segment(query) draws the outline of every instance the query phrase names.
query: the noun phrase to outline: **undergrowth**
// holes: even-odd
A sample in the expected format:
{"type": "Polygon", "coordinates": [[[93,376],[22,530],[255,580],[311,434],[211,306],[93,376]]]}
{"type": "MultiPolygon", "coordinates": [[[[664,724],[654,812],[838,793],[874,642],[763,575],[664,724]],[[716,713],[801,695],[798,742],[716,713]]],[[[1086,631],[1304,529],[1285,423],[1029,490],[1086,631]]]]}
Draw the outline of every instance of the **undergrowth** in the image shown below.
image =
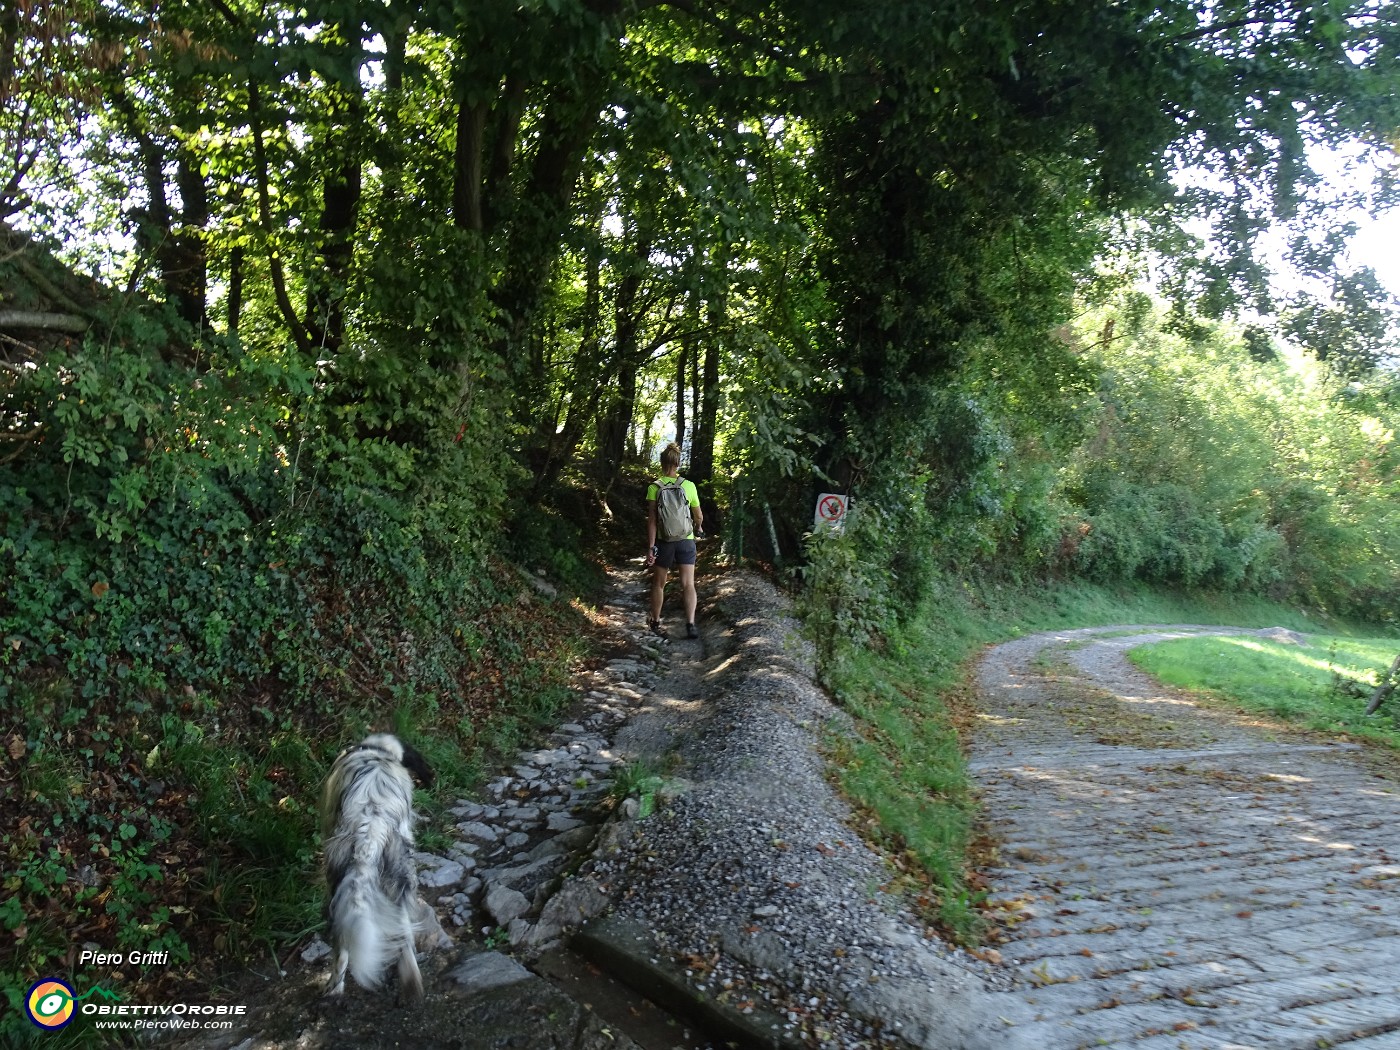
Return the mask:
{"type": "Polygon", "coordinates": [[[410,739],[437,769],[440,788],[422,803],[429,815],[479,781],[492,752],[509,752],[566,699],[568,665],[582,654],[587,633],[568,605],[535,598],[515,560],[586,586],[591,570],[566,515],[511,504],[510,486],[521,477],[484,402],[460,407],[445,390],[425,387],[391,415],[335,370],[279,350],[202,346],[198,372],[158,354],[159,332],[131,330],[122,341],[56,347],[0,382],[5,417],[36,436],[0,463],[0,851],[0,982],[10,1008],[0,1020],[0,1043],[36,1034],[19,1008],[24,991],[38,977],[64,977],[150,998],[192,989],[211,995],[222,975],[255,964],[276,972],[296,944],[320,924],[316,792],[335,753],[371,730],[392,730],[410,739]],[[105,952],[169,950],[169,965],[99,972],[77,966],[84,944],[105,952]],[[500,541],[513,517],[517,546],[500,541]]]}
{"type": "Polygon", "coordinates": [[[392,730],[411,740],[439,774],[433,793],[418,793],[429,844],[449,802],[476,787],[498,756],[554,717],[570,695],[566,681],[572,664],[587,654],[584,627],[568,604],[525,599],[502,568],[496,601],[473,609],[481,650],[450,693],[388,685],[378,696],[330,690],[317,699],[292,702],[287,693],[153,694],[143,703],[77,702],[73,684],[58,675],[28,685],[4,730],[7,754],[0,848],[5,875],[0,916],[9,940],[0,956],[0,980],[11,1008],[0,1023],[0,1043],[34,1034],[20,1009],[23,992],[39,977],[62,977],[83,991],[96,981],[130,1001],[166,1001],[177,993],[213,999],[226,976],[245,967],[280,970],[290,952],[322,925],[316,810],[320,785],[338,749],[374,730],[392,730]],[[83,944],[114,952],[170,950],[167,966],[96,971],[76,964],[83,944]]]}

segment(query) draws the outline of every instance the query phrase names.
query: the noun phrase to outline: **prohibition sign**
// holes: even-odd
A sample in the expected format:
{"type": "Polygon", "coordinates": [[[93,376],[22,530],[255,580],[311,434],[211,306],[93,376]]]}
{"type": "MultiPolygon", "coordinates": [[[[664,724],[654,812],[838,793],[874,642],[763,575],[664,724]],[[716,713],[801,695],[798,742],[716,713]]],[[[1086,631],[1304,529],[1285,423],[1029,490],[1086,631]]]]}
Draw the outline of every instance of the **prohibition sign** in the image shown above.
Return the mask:
{"type": "Polygon", "coordinates": [[[843,526],[848,506],[847,497],[841,494],[823,493],[819,495],[816,512],[816,527],[838,530],[843,526]]]}

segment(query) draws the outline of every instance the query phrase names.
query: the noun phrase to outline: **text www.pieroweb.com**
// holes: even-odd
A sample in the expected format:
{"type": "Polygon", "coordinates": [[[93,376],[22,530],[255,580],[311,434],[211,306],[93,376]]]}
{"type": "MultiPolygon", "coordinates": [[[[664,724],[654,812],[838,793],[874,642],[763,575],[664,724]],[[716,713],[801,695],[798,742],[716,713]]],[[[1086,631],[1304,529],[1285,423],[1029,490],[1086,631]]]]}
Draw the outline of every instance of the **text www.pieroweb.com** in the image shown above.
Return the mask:
{"type": "Polygon", "coordinates": [[[234,1027],[233,1015],[243,1015],[246,1006],[200,1006],[177,1004],[169,1006],[85,1004],[80,1012],[99,1029],[142,1030],[228,1030],[234,1027]]]}

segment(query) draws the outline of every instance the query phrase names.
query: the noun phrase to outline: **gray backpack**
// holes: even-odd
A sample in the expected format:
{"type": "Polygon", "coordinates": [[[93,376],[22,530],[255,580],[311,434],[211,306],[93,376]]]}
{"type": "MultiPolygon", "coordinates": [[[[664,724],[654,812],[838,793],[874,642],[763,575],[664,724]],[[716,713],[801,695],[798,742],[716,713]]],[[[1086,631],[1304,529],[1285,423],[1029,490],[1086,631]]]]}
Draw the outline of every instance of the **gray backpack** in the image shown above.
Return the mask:
{"type": "Polygon", "coordinates": [[[682,479],[678,477],[673,480],[657,479],[657,533],[659,541],[670,542],[687,538],[691,533],[693,526],[691,512],[682,479]]]}

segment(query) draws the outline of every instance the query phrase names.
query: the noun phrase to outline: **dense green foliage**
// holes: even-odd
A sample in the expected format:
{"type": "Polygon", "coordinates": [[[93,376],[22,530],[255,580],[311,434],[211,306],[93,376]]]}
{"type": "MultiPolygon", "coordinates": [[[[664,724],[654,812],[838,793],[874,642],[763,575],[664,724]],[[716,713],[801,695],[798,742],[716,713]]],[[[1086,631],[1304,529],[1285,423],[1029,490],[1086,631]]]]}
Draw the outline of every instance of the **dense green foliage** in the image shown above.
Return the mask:
{"type": "Polygon", "coordinates": [[[1307,358],[1256,360],[1246,339],[1225,327],[1197,327],[1188,337],[1168,332],[1142,297],[1133,297],[1120,312],[1110,340],[1092,351],[1101,368],[1092,434],[1068,462],[1062,475],[1063,495],[1078,529],[1068,529],[1063,556],[1076,571],[1100,580],[1136,578],[1159,583],[1251,591],[1297,600],[1327,611],[1395,624],[1400,619],[1400,524],[1394,512],[1400,466],[1400,409],[1390,377],[1349,383],[1307,358]]]}
{"type": "MultiPolygon", "coordinates": [[[[853,646],[899,637],[953,571],[1211,585],[1394,621],[1400,606],[1393,312],[1368,274],[1337,270],[1336,201],[1319,192],[1309,151],[1340,144],[1383,158],[1400,122],[1400,14],[1393,3],[953,3],[742,0],[712,8],[674,0],[322,0],[298,6],[231,0],[26,0],[0,9],[0,682],[8,753],[19,768],[93,772],[134,760],[136,742],[179,750],[186,722],[242,710],[222,731],[249,797],[270,799],[284,759],[252,727],[334,735],[294,762],[299,787],[350,730],[414,717],[446,752],[488,731],[470,685],[508,665],[515,701],[531,695],[521,642],[494,622],[518,563],[582,582],[576,530],[610,514],[625,467],[649,460],[658,437],[681,441],[711,528],[752,558],[801,567],[831,680],[853,646]],[[1252,246],[1275,223],[1290,227],[1298,264],[1331,284],[1320,300],[1274,301],[1252,246]],[[858,510],[846,534],[804,540],[816,492],[847,492],[858,510]],[[1156,261],[1169,313],[1118,296],[1156,261]],[[1263,312],[1248,333],[1199,321],[1247,302],[1263,312]],[[1269,330],[1306,349],[1306,361],[1281,353],[1269,330]],[[79,724],[127,748],[91,747],[79,724]]],[[[26,788],[38,850],[64,849],[52,785],[26,788]]],[[[1382,177],[1344,203],[1381,205],[1400,184],[1382,177]]],[[[210,816],[202,834],[242,843],[210,816]]],[[[87,862],[60,852],[49,874],[87,862]]]]}

